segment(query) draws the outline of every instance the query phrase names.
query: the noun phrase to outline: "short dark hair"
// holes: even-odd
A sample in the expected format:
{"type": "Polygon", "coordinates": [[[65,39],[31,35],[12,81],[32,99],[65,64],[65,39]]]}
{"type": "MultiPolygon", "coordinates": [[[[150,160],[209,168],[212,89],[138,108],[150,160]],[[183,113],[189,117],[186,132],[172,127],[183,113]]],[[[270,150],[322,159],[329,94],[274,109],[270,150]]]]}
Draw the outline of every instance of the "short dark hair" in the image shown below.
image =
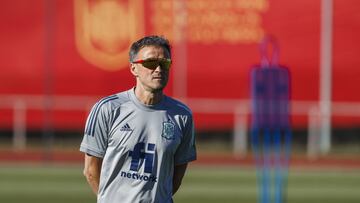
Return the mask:
{"type": "Polygon", "coordinates": [[[169,41],[165,38],[161,36],[152,35],[150,36],[146,36],[133,43],[130,48],[129,55],[130,62],[134,61],[134,60],[140,49],[141,49],[146,46],[159,46],[163,48],[169,55],[167,56],[171,58],[171,47],[169,41]]]}

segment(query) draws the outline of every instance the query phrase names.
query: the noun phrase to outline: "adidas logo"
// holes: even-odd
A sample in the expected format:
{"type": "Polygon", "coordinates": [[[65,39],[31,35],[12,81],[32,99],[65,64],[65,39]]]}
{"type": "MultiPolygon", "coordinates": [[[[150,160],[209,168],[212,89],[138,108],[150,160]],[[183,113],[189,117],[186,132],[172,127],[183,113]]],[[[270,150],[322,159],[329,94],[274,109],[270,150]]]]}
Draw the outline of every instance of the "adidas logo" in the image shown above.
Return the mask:
{"type": "Polygon", "coordinates": [[[128,123],[127,123],[119,130],[122,131],[133,131],[128,123]]]}

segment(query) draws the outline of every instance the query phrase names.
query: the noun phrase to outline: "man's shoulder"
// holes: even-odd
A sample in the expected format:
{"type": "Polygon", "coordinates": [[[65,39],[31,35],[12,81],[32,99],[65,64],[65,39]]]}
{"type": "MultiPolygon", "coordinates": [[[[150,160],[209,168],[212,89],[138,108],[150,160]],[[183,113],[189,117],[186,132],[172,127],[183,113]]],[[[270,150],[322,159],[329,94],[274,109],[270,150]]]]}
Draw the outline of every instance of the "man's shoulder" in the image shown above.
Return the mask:
{"type": "Polygon", "coordinates": [[[95,105],[100,106],[111,109],[118,107],[127,102],[131,100],[130,99],[128,93],[128,89],[127,91],[123,91],[118,93],[107,96],[104,97],[97,101],[95,105]]]}
{"type": "Polygon", "coordinates": [[[176,111],[180,113],[187,114],[191,116],[192,116],[192,112],[190,108],[184,103],[183,102],[171,97],[167,96],[168,103],[170,104],[170,108],[171,108],[176,111]]]}

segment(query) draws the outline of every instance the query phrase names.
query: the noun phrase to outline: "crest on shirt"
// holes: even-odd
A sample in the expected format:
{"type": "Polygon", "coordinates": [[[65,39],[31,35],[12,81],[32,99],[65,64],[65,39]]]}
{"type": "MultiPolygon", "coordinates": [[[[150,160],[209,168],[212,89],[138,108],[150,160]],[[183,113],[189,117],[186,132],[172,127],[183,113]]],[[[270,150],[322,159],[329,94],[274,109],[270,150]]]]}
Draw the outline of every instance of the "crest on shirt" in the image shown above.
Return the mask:
{"type": "Polygon", "coordinates": [[[161,136],[169,140],[170,140],[174,139],[175,129],[175,124],[171,122],[167,121],[169,122],[163,122],[162,136],[161,134],[161,136]]]}

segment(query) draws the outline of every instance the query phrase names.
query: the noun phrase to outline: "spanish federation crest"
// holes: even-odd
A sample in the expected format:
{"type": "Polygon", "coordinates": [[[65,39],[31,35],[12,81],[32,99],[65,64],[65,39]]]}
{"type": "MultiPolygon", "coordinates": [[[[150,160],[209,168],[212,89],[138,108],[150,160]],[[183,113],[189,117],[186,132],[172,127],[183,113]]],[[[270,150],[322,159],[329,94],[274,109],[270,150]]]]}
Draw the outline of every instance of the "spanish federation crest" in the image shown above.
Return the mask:
{"type": "Polygon", "coordinates": [[[128,63],[128,48],[132,42],[140,37],[144,34],[144,0],[73,0],[74,4],[75,45],[80,55],[89,63],[97,67],[107,71],[116,71],[126,67],[128,63]]]}
{"type": "Polygon", "coordinates": [[[171,122],[163,122],[162,136],[161,134],[161,136],[169,140],[171,140],[175,138],[174,136],[175,132],[175,124],[171,122]]]}

